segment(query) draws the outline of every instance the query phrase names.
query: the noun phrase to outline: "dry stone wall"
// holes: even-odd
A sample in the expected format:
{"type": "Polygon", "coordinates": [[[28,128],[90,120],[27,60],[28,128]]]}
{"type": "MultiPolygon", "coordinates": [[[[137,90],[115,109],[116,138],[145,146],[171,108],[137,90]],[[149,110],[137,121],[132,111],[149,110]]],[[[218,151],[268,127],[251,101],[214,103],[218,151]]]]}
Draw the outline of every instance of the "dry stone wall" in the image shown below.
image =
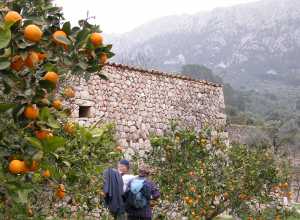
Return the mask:
{"type": "Polygon", "coordinates": [[[224,101],[223,90],[220,85],[215,84],[204,81],[195,80],[177,75],[163,73],[154,71],[150,71],[133,68],[123,65],[109,64],[103,69],[103,73],[110,79],[106,81],[95,75],[88,81],[81,79],[75,80],[76,95],[73,116],[78,122],[84,125],[91,125],[101,120],[105,122],[112,122],[116,124],[117,137],[119,141],[120,145],[134,149],[144,149],[150,145],[149,136],[151,133],[162,134],[168,127],[170,120],[175,119],[187,125],[200,129],[205,124],[218,128],[225,125],[226,119],[224,112],[224,101]],[[86,111],[90,106],[88,117],[79,117],[80,108],[86,111]]]}

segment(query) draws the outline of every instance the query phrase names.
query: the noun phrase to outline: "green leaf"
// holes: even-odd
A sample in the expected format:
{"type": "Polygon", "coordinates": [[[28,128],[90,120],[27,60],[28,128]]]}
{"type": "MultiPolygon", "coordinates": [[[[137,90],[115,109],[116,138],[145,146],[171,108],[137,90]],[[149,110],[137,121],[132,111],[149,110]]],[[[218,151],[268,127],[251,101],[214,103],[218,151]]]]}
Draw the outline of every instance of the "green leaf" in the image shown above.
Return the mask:
{"type": "Polygon", "coordinates": [[[72,34],[71,33],[71,26],[70,22],[65,22],[62,28],[63,31],[68,35],[72,34]]]}
{"type": "Polygon", "coordinates": [[[52,152],[59,148],[64,146],[65,144],[65,139],[61,137],[53,136],[55,137],[52,137],[48,139],[46,139],[42,141],[44,149],[44,151],[48,152],[52,152]]]}
{"type": "Polygon", "coordinates": [[[42,108],[39,115],[39,119],[43,121],[48,121],[48,119],[50,115],[50,111],[48,107],[43,107],[45,108],[42,108]]]}
{"type": "Polygon", "coordinates": [[[71,167],[71,166],[70,162],[66,161],[63,161],[63,162],[67,167],[71,167]]]}
{"type": "Polygon", "coordinates": [[[0,49],[7,47],[11,40],[11,32],[9,28],[0,27],[0,49]]]}
{"type": "Polygon", "coordinates": [[[59,129],[61,127],[58,121],[53,118],[54,117],[49,117],[48,121],[47,125],[48,123],[48,126],[54,129],[59,129]]]}
{"type": "Polygon", "coordinates": [[[52,64],[51,63],[48,63],[44,64],[44,69],[47,71],[56,71],[56,67],[52,64]]]}
{"type": "Polygon", "coordinates": [[[37,138],[33,137],[25,137],[25,139],[28,143],[34,147],[39,148],[37,149],[41,149],[43,148],[41,143],[37,138]]]}
{"type": "Polygon", "coordinates": [[[89,66],[85,63],[81,61],[80,60],[78,64],[77,64],[82,70],[86,70],[88,67],[89,66]]]}
{"type": "Polygon", "coordinates": [[[5,50],[4,48],[4,52],[1,56],[0,54],[0,58],[6,58],[10,57],[11,53],[11,48],[6,48],[5,50]]]}
{"type": "Polygon", "coordinates": [[[6,60],[2,60],[1,62],[0,60],[0,70],[2,70],[6,69],[10,67],[10,62],[6,60]]]}
{"type": "Polygon", "coordinates": [[[10,109],[11,109],[16,106],[15,104],[5,103],[0,103],[0,112],[5,112],[10,109]]]}
{"type": "Polygon", "coordinates": [[[84,43],[84,42],[87,38],[89,34],[89,31],[86,29],[82,29],[84,30],[81,30],[78,34],[76,38],[76,45],[80,45],[84,43]]]}
{"type": "Polygon", "coordinates": [[[38,151],[32,158],[32,160],[39,161],[43,158],[43,151],[38,151]]]}
{"type": "Polygon", "coordinates": [[[41,87],[47,90],[48,92],[51,91],[56,88],[56,85],[53,83],[49,81],[45,80],[41,80],[39,83],[41,87]]]}
{"type": "Polygon", "coordinates": [[[26,204],[28,201],[28,197],[29,191],[27,190],[21,190],[23,191],[19,191],[17,192],[18,196],[18,202],[24,204],[26,204]]]}

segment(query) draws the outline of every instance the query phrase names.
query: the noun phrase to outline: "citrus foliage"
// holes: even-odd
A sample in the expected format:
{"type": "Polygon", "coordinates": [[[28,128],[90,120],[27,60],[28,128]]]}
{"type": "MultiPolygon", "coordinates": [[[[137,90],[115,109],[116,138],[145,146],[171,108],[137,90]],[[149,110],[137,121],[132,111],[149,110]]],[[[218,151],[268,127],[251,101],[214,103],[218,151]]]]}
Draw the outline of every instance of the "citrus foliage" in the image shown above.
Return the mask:
{"type": "Polygon", "coordinates": [[[153,150],[149,153],[148,161],[155,169],[154,179],[159,183],[162,194],[162,199],[169,203],[178,205],[177,211],[180,211],[192,219],[212,219],[225,211],[229,211],[246,219],[262,217],[269,206],[274,211],[272,220],[277,215],[285,214],[281,201],[284,192],[288,193],[288,183],[282,184],[278,188],[278,184],[287,181],[287,177],[284,163],[278,163],[279,159],[273,153],[266,149],[250,149],[245,146],[227,146],[218,135],[212,135],[210,129],[205,129],[198,135],[194,130],[186,129],[179,129],[174,125],[169,133],[163,136],[153,137],[152,142],[153,150]]]}
{"type": "Polygon", "coordinates": [[[44,208],[53,201],[61,200],[70,195],[73,204],[89,204],[89,200],[101,182],[98,177],[100,172],[121,154],[114,152],[115,143],[113,137],[113,130],[111,126],[107,126],[100,129],[94,128],[89,129],[80,127],[67,119],[71,112],[67,104],[75,95],[74,89],[65,85],[72,76],[81,76],[87,79],[93,74],[97,73],[104,78],[100,71],[109,58],[113,56],[110,45],[105,45],[98,26],[92,25],[86,20],[80,20],[78,26],[72,27],[70,22],[65,21],[60,8],[53,5],[50,0],[7,0],[0,3],[0,127],[0,155],[1,159],[0,178],[1,215],[7,218],[24,219],[23,214],[31,216],[47,215],[51,211],[44,208]],[[44,193],[49,194],[48,199],[43,200],[44,193]]]}

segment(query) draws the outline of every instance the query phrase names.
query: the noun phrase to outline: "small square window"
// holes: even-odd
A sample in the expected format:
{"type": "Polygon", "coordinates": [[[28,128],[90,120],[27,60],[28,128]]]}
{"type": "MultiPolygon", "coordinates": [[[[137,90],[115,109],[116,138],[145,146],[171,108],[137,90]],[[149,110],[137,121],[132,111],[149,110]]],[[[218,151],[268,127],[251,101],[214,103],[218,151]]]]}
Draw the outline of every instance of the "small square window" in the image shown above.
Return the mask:
{"type": "Polygon", "coordinates": [[[91,107],[89,106],[79,106],[79,117],[82,118],[90,117],[90,111],[91,107]]]}

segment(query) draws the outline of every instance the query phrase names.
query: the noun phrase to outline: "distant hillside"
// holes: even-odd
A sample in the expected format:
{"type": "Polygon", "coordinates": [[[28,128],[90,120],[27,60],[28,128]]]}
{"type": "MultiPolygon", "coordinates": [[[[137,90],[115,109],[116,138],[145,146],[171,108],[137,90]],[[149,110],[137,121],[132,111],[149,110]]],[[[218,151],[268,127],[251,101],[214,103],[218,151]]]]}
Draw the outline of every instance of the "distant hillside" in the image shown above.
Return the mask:
{"type": "Polygon", "coordinates": [[[263,0],[258,2],[227,8],[219,8],[210,12],[191,15],[182,15],[165,17],[146,24],[126,34],[110,37],[110,41],[114,42],[114,49],[117,54],[115,62],[143,65],[148,68],[156,68],[171,71],[179,71],[184,64],[200,64],[208,67],[236,88],[254,89],[260,91],[267,90],[273,92],[279,89],[294,94],[294,90],[300,90],[300,0],[263,0]]]}

